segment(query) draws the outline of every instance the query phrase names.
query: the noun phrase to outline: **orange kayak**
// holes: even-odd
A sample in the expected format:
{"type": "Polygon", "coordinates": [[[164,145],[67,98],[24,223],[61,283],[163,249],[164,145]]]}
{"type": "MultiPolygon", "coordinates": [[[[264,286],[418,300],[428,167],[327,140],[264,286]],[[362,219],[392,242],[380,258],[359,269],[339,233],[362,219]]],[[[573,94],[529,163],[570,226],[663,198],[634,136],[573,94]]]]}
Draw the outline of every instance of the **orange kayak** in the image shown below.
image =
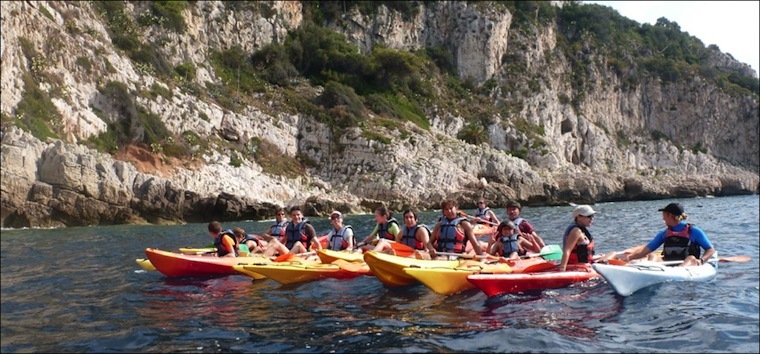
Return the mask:
{"type": "Polygon", "coordinates": [[[156,270],[169,277],[185,277],[204,276],[227,275],[238,274],[233,267],[239,263],[254,263],[271,262],[268,258],[260,256],[256,257],[221,257],[197,255],[187,255],[179,253],[169,252],[151,248],[146,248],[145,253],[150,262],[156,269],[156,270]]]}

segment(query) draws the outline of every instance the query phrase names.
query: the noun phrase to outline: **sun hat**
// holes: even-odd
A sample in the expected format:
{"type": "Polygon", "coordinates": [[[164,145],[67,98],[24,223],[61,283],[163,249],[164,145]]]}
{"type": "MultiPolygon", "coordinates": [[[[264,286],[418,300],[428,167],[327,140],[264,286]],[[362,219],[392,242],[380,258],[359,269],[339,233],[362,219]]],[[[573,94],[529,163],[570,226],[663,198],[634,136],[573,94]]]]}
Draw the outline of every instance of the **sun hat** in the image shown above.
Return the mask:
{"type": "Polygon", "coordinates": [[[682,205],[678,203],[670,203],[665,207],[657,210],[667,212],[676,216],[680,216],[684,213],[684,209],[682,205]]]}
{"type": "Polygon", "coordinates": [[[579,205],[573,210],[572,214],[574,218],[579,216],[588,216],[592,215],[596,213],[589,205],[579,205]]]}

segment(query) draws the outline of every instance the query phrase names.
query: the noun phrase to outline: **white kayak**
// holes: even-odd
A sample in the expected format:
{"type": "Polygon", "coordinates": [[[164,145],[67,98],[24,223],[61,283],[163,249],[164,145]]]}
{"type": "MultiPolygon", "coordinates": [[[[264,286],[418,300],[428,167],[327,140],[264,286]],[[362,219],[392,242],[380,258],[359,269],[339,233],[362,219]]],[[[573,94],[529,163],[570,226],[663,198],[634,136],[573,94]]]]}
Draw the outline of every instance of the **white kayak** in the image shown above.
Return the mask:
{"type": "Polygon", "coordinates": [[[636,262],[625,265],[613,265],[598,263],[593,264],[593,268],[606,279],[606,280],[617,293],[623,296],[628,296],[640,289],[664,282],[677,282],[684,281],[699,282],[708,281],[714,278],[717,273],[718,261],[717,253],[704,265],[683,267],[677,266],[682,261],[663,262],[641,261],[636,262]]]}

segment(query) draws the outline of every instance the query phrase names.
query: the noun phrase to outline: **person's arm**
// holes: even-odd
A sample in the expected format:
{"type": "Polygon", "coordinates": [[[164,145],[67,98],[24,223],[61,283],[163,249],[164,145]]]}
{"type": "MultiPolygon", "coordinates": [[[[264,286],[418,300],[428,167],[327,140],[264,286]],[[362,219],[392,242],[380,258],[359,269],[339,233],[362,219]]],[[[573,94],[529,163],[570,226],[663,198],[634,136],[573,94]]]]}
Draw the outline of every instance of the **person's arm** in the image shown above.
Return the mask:
{"type": "Polygon", "coordinates": [[[372,242],[372,241],[376,236],[378,232],[379,228],[379,224],[377,224],[373,230],[370,234],[370,235],[363,239],[361,243],[366,244],[368,244],[372,242]]]}
{"type": "Polygon", "coordinates": [[[316,232],[312,225],[311,225],[307,223],[305,226],[307,237],[311,239],[312,246],[312,250],[316,251],[317,250],[321,250],[322,248],[321,244],[316,234],[316,232]]]}
{"type": "Polygon", "coordinates": [[[575,227],[568,235],[565,240],[563,244],[563,253],[562,258],[560,262],[559,271],[565,271],[569,260],[569,257],[576,245],[578,241],[582,238],[583,234],[579,228],[575,227]]]}
{"type": "MultiPolygon", "coordinates": [[[[348,246],[347,247],[347,251],[351,252],[354,249],[355,245],[355,241],[354,234],[352,228],[346,228],[345,232],[344,230],[344,235],[347,239],[348,246]]],[[[329,236],[328,239],[329,241],[329,236]]]]}
{"type": "Polygon", "coordinates": [[[222,244],[225,249],[228,253],[224,256],[222,257],[236,257],[235,248],[235,242],[230,236],[226,235],[222,235],[223,239],[222,240],[222,244]]]}
{"type": "Polygon", "coordinates": [[[644,257],[655,250],[659,248],[664,242],[666,230],[661,230],[646,246],[637,248],[632,252],[624,255],[620,259],[624,261],[628,261],[644,257]]]}
{"type": "Polygon", "coordinates": [[[430,241],[430,237],[429,233],[427,229],[423,227],[419,227],[415,233],[415,238],[424,245],[425,245],[430,241]]]}
{"type": "Polygon", "coordinates": [[[501,242],[496,242],[489,246],[488,251],[489,254],[495,256],[501,252],[502,250],[502,246],[501,242]]]}
{"type": "Polygon", "coordinates": [[[475,237],[473,231],[472,226],[467,220],[462,220],[460,223],[464,232],[465,236],[467,240],[472,243],[473,249],[477,255],[482,255],[483,251],[478,241],[475,237]]]}
{"type": "Polygon", "coordinates": [[[435,247],[434,244],[435,242],[438,238],[440,230],[440,226],[441,224],[439,221],[434,227],[431,233],[431,235],[428,241],[425,245],[427,250],[431,257],[431,259],[435,259],[436,255],[435,247]]]}
{"type": "Polygon", "coordinates": [[[523,237],[519,237],[518,240],[520,246],[527,252],[527,251],[535,249],[535,247],[533,243],[529,240],[528,239],[523,237]]]}
{"type": "Polygon", "coordinates": [[[260,235],[258,235],[260,238],[268,242],[275,238],[274,237],[270,235],[273,225],[272,225],[263,233],[260,235]]]}
{"type": "Polygon", "coordinates": [[[490,215],[491,221],[497,224],[497,225],[500,224],[500,221],[496,215],[492,210],[489,210],[488,212],[490,215]]]}
{"type": "Polygon", "coordinates": [[[400,233],[400,228],[398,224],[396,223],[391,223],[391,224],[388,228],[387,232],[394,236],[394,239],[398,238],[400,233]]]}
{"type": "Polygon", "coordinates": [[[699,258],[701,264],[703,264],[712,257],[715,252],[715,250],[713,246],[702,229],[692,225],[690,230],[691,236],[694,242],[698,244],[701,248],[705,250],[704,254],[699,258]]]}

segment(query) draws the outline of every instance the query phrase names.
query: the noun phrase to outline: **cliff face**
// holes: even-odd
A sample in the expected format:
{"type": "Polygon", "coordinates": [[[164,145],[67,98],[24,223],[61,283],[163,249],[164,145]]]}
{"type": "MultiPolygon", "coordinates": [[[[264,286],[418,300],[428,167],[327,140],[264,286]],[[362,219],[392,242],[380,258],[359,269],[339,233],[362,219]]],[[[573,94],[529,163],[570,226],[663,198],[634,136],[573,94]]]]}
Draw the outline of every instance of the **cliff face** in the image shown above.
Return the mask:
{"type": "MultiPolygon", "coordinates": [[[[209,59],[216,53],[236,46],[251,54],[269,43],[279,43],[304,21],[301,2],[240,2],[234,11],[226,2],[195,2],[182,11],[183,31],[169,31],[158,25],[139,27],[138,38],[155,46],[173,68],[187,62],[196,67],[195,76],[182,84],[162,80],[155,70],[135,61],[114,46],[104,15],[90,2],[31,2],[2,2],[2,156],[2,227],[252,219],[271,216],[276,205],[306,204],[308,214],[320,214],[335,209],[351,212],[367,211],[383,201],[396,210],[406,206],[433,208],[444,198],[455,198],[468,208],[476,197],[487,197],[496,207],[513,198],[533,205],[759,192],[758,96],[731,94],[697,75],[671,83],[648,77],[633,85],[623,82],[610,68],[606,58],[587,50],[585,98],[575,108],[560,97],[574,97],[574,89],[567,78],[574,70],[570,60],[557,49],[558,28],[551,24],[525,32],[512,30],[514,14],[505,9],[464,2],[423,3],[412,19],[382,6],[372,17],[353,10],[326,26],[342,33],[364,53],[380,42],[392,49],[412,50],[439,45],[452,51],[459,76],[480,85],[493,80],[501,85],[490,94],[495,103],[515,106],[508,117],[495,111],[485,132],[488,142],[475,146],[454,138],[468,124],[458,112],[440,109],[428,112],[429,130],[401,121],[401,130],[373,125],[373,132],[389,138],[390,142],[369,138],[362,128],[350,128],[337,137],[331,129],[305,113],[282,107],[276,97],[261,92],[236,111],[223,107],[193,87],[210,91],[222,82],[209,59]],[[157,116],[176,137],[191,131],[207,144],[192,160],[179,161],[159,152],[132,146],[111,156],[78,144],[107,131],[123,108],[104,92],[103,87],[114,82],[123,84],[136,107],[157,116]],[[40,139],[13,126],[35,89],[49,96],[60,138],[40,139]],[[304,176],[276,174],[227,146],[264,140],[284,157],[313,161],[304,176]],[[525,67],[521,78],[507,71],[508,57],[525,67]],[[520,121],[541,132],[525,131],[520,121]],[[527,151],[521,159],[507,152],[527,151]],[[536,133],[544,144],[535,148],[536,133]]],[[[125,13],[135,19],[147,13],[150,3],[126,3],[125,13]]],[[[715,52],[714,66],[747,67],[715,52]]]]}

